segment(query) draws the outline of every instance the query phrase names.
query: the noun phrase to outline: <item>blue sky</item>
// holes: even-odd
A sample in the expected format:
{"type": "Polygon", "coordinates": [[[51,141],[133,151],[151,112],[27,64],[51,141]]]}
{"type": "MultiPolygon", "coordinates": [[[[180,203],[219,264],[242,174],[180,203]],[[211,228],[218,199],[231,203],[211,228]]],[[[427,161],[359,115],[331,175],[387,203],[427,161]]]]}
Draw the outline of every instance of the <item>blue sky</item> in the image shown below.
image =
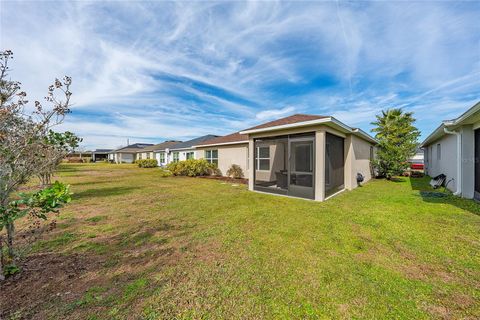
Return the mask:
{"type": "Polygon", "coordinates": [[[396,2],[159,2],[2,2],[0,6],[0,48],[14,50],[15,56],[11,77],[22,82],[32,101],[44,96],[47,88],[54,78],[69,75],[73,77],[73,111],[61,129],[71,130],[84,137],[84,148],[115,147],[125,144],[128,137],[131,142],[160,142],[166,139],[187,139],[206,134],[227,134],[262,122],[296,113],[332,115],[349,125],[369,131],[375,115],[387,107],[401,107],[414,113],[424,138],[442,120],[456,117],[480,99],[480,1],[396,2]]]}

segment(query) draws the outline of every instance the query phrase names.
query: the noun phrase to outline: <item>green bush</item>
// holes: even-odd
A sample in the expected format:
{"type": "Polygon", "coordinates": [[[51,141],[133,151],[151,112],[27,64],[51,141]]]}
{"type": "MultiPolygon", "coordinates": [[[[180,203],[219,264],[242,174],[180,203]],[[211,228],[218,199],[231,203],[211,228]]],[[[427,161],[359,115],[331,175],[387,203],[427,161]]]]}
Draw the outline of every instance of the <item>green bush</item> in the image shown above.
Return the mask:
{"type": "Polygon", "coordinates": [[[178,176],[191,176],[189,177],[200,176],[211,175],[216,173],[217,169],[216,165],[210,163],[204,159],[191,159],[183,161],[168,163],[167,168],[173,175],[178,176]]]}
{"type": "Polygon", "coordinates": [[[226,175],[233,178],[239,179],[244,177],[244,174],[242,169],[239,165],[235,164],[232,164],[230,168],[227,170],[226,175]]]}
{"type": "Polygon", "coordinates": [[[136,160],[135,163],[141,168],[154,168],[158,166],[158,163],[156,159],[143,159],[139,160],[136,160]]]}

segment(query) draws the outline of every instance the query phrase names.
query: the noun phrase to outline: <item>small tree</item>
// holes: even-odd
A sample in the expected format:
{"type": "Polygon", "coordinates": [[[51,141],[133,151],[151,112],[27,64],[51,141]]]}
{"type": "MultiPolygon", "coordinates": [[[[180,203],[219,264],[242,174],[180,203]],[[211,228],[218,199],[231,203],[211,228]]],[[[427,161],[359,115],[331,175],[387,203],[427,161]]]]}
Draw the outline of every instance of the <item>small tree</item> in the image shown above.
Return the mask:
{"type": "Polygon", "coordinates": [[[51,178],[57,167],[66,156],[76,148],[77,148],[82,139],[77,137],[74,133],[68,132],[61,133],[50,130],[47,135],[43,144],[39,146],[39,153],[36,160],[38,163],[38,171],[37,175],[40,181],[41,186],[47,186],[51,184],[51,178]]]}
{"type": "Polygon", "coordinates": [[[404,112],[399,108],[387,109],[387,110],[376,116],[376,121],[371,123],[376,126],[372,131],[376,133],[376,138],[379,142],[377,149],[376,158],[374,161],[374,166],[377,170],[379,175],[384,176],[390,180],[392,176],[402,174],[408,167],[408,159],[415,154],[417,146],[417,141],[420,134],[419,130],[413,125],[415,121],[411,112],[404,112]]]}
{"type": "MultiPolygon", "coordinates": [[[[14,266],[16,257],[14,245],[15,221],[28,214],[39,219],[46,219],[49,212],[55,212],[63,204],[69,201],[69,194],[68,187],[58,182],[51,187],[30,195],[24,194],[20,195],[20,199],[12,199],[12,195],[33,176],[50,174],[58,163],[56,157],[50,157],[47,151],[63,149],[64,144],[72,144],[75,140],[71,134],[62,134],[58,136],[52,131],[52,127],[62,123],[64,118],[70,111],[69,107],[71,78],[66,77],[61,81],[56,79],[54,84],[48,88],[48,95],[44,98],[52,107],[45,109],[39,101],[35,101],[33,111],[29,112],[27,106],[26,93],[20,90],[20,82],[7,80],[8,63],[13,57],[13,53],[8,50],[0,53],[0,232],[5,228],[7,233],[7,263],[14,266]],[[58,100],[56,94],[59,90],[64,96],[64,100],[58,100]]],[[[3,269],[4,261],[3,254],[0,258],[0,278],[3,277],[3,269]]],[[[0,233],[0,249],[4,241],[0,233]]]]}

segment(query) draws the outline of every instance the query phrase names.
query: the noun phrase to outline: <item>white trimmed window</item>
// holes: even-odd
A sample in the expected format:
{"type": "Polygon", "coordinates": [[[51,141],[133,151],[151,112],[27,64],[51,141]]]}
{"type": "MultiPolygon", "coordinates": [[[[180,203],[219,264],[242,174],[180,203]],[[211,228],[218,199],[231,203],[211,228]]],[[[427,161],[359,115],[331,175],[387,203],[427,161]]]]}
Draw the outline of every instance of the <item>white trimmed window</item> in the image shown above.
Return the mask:
{"type": "Polygon", "coordinates": [[[160,155],[160,163],[165,163],[165,152],[161,152],[160,155]]]}
{"type": "Polygon", "coordinates": [[[173,162],[178,162],[179,160],[179,152],[173,152],[173,162]]]}
{"type": "Polygon", "coordinates": [[[186,159],[186,160],[193,159],[194,159],[194,152],[187,152],[185,153],[186,159]]]}
{"type": "Polygon", "coordinates": [[[218,165],[218,150],[214,149],[216,150],[206,150],[205,153],[205,158],[209,163],[213,163],[217,165],[218,165]]]}
{"type": "Polygon", "coordinates": [[[256,164],[257,170],[263,170],[267,171],[270,170],[270,147],[268,146],[258,146],[257,149],[256,156],[257,156],[256,160],[256,164]]]}

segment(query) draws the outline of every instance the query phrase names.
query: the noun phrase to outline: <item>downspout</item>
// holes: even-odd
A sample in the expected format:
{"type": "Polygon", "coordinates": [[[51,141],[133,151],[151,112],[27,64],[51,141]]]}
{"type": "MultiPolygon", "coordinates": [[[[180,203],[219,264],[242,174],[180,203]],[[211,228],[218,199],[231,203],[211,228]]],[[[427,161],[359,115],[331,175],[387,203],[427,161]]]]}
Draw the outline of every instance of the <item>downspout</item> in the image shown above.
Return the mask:
{"type": "Polygon", "coordinates": [[[456,131],[452,131],[445,127],[443,131],[447,134],[457,135],[457,175],[456,192],[453,194],[460,197],[462,193],[462,160],[461,162],[462,156],[462,150],[461,146],[462,142],[462,138],[461,133],[456,131]]]}

